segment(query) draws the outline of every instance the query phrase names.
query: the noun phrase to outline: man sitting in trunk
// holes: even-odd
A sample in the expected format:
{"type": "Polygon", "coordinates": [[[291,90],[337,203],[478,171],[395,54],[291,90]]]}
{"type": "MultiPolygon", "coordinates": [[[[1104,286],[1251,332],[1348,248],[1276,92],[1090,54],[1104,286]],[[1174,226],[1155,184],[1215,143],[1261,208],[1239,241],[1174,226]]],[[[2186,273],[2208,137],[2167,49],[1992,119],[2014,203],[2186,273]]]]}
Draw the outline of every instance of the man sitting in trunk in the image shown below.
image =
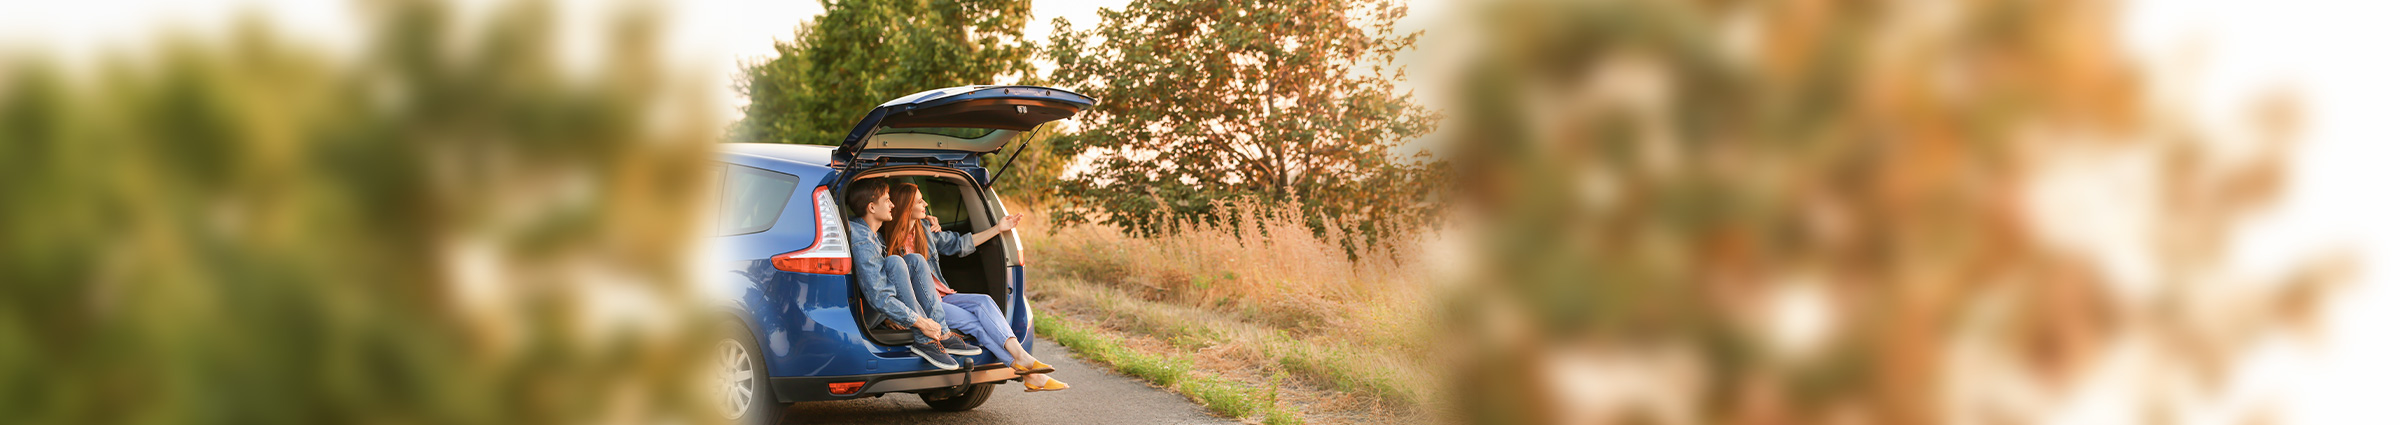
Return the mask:
{"type": "Polygon", "coordinates": [[[978,356],[983,350],[965,342],[943,325],[946,313],[938,295],[927,289],[933,287],[931,271],[911,264],[926,264],[922,255],[910,254],[906,256],[886,255],[887,249],[877,232],[892,222],[893,203],[888,185],[882,179],[869,179],[854,183],[845,201],[854,217],[848,224],[854,273],[865,293],[866,304],[886,315],[891,322],[870,325],[915,329],[910,351],[943,370],[957,370],[961,366],[953,355],[978,356]]]}

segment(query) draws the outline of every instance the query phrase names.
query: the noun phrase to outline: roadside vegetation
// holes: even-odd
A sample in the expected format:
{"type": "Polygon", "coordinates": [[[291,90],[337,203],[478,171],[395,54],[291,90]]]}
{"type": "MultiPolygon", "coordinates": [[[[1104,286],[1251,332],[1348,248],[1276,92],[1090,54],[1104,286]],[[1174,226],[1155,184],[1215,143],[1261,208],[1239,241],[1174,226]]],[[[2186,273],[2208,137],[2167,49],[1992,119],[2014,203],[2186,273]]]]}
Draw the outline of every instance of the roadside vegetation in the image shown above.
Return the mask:
{"type": "Polygon", "coordinates": [[[1414,251],[1376,250],[1352,261],[1335,239],[1315,238],[1305,222],[1294,218],[1295,207],[1272,208],[1248,203],[1229,203],[1219,208],[1246,225],[1183,224],[1175,232],[1148,238],[1129,236],[1109,225],[1061,224],[1041,216],[1029,219],[1020,234],[1027,244],[1030,273],[1041,283],[1031,293],[1047,315],[1037,318],[1038,336],[1058,341],[1086,358],[1186,395],[1224,416],[1274,423],[1393,423],[1422,421],[1433,385],[1422,365],[1426,351],[1428,271],[1414,251]]]}

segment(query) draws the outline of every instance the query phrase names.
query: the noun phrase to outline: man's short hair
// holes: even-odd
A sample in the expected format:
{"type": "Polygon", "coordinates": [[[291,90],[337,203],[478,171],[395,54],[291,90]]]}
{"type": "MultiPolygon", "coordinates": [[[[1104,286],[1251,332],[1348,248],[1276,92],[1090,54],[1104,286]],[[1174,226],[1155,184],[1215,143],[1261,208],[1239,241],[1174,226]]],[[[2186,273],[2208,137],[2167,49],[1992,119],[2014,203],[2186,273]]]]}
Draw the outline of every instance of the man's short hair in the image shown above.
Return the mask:
{"type": "Polygon", "coordinates": [[[864,179],[852,183],[851,187],[847,190],[846,205],[854,217],[867,217],[866,208],[879,198],[888,194],[889,186],[885,180],[880,178],[864,179]]]}

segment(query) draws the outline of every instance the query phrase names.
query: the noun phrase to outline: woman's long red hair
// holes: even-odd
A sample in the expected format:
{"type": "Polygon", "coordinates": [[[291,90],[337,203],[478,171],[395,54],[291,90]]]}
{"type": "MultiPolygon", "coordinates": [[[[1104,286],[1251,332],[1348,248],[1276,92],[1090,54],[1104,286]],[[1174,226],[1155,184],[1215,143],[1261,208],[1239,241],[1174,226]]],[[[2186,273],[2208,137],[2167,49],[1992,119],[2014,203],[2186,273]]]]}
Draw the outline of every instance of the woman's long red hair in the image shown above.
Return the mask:
{"type": "Polygon", "coordinates": [[[923,224],[926,217],[919,212],[919,187],[911,183],[900,183],[890,186],[889,195],[893,202],[892,210],[894,221],[883,226],[882,233],[883,239],[888,242],[886,255],[902,255],[908,252],[913,252],[928,256],[933,255],[923,238],[924,233],[923,224]]]}

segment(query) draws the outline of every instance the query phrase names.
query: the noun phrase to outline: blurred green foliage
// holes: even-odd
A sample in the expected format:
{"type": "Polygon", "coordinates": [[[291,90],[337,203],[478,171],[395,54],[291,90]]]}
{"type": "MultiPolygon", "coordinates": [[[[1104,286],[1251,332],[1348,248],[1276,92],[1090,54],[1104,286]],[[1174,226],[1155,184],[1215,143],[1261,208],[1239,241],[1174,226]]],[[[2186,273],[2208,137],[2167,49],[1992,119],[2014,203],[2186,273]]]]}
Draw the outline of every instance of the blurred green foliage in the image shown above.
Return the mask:
{"type": "MultiPolygon", "coordinates": [[[[867,111],[886,101],[920,91],[959,86],[1002,83],[1038,84],[1030,59],[1036,48],[1023,37],[1023,28],[1031,16],[1029,0],[850,0],[822,1],[827,13],[797,27],[791,39],[775,41],[775,55],[745,64],[735,90],[749,99],[742,118],[728,129],[725,142],[836,145],[867,111]]],[[[1003,151],[984,157],[988,169],[995,171],[1025,144],[1006,175],[997,176],[996,187],[1013,198],[1043,205],[1055,194],[1067,158],[1053,152],[1071,152],[1055,147],[1075,139],[1055,130],[1056,125],[1045,125],[1023,135],[1003,151]]]]}
{"type": "Polygon", "coordinates": [[[0,422],[26,424],[196,423],[244,424],[705,422],[713,414],[685,409],[683,354],[674,348],[683,318],[700,195],[717,119],[704,92],[662,69],[654,11],[628,8],[608,22],[599,65],[583,71],[561,65],[552,7],[524,1],[493,5],[492,18],[468,26],[460,11],[431,0],[362,2],[365,43],[352,51],[325,51],[253,18],[226,34],[159,34],[149,48],[112,52],[89,64],[67,64],[52,53],[10,52],[0,68],[0,422]]]}
{"type": "Polygon", "coordinates": [[[2170,400],[2212,390],[2247,347],[2306,321],[2337,274],[2334,263],[2309,264],[2264,284],[2233,284],[2221,260],[2236,221],[2274,199],[2286,144],[2270,133],[2253,152],[2234,156],[2200,141],[2234,136],[2201,133],[2151,104],[2146,79],[2118,47],[2113,2],[2078,0],[1873,1],[1525,1],[1477,3],[1461,15],[1472,54],[1452,84],[1461,101],[1445,151],[1454,155],[1471,230],[1461,250],[1468,278],[1443,294],[1457,348],[1454,399],[1461,419],[1485,423],[1925,424],[2039,422],[2108,349],[2139,345],[2136,362],[2167,375],[2142,384],[2131,409],[2164,424],[2181,416],[2170,400]],[[2110,273],[2102,258],[2049,238],[2031,211],[2037,179],[2074,159],[2102,155],[2129,161],[2160,184],[2123,193],[2106,205],[2078,205],[2068,222],[2095,215],[2131,215],[2140,267],[2156,276],[2110,273]],[[1823,331],[1789,338],[1784,331],[1811,317],[1823,321],[1823,331]],[[1640,391],[1612,395],[1599,389],[1630,380],[1640,391]]]}
{"type": "Polygon", "coordinates": [[[1023,38],[1023,26],[1031,18],[1030,0],[819,0],[826,12],[796,29],[791,40],[776,40],[776,55],[745,65],[735,89],[751,101],[743,110],[744,117],[730,128],[725,141],[739,143],[783,143],[837,145],[867,111],[889,100],[921,91],[957,86],[996,83],[1007,77],[1023,81],[1034,76],[1029,58],[1035,48],[1023,38]]]}
{"type": "Polygon", "coordinates": [[[1393,233],[1422,227],[1432,216],[1440,166],[1428,157],[1402,158],[1394,147],[1430,133],[1439,117],[1394,85],[1405,76],[1393,62],[1396,53],[1413,48],[1419,34],[1399,34],[1393,24],[1407,12],[1405,5],[1389,0],[1351,0],[1296,2],[1204,0],[1137,0],[1120,9],[1102,9],[1098,26],[1078,31],[1061,19],[1046,52],[1056,64],[1051,80],[1104,101],[1082,116],[1074,152],[1098,155],[1091,164],[1066,181],[1069,219],[1097,219],[1141,236],[1170,231],[1176,221],[1219,222],[1236,218],[1218,212],[1221,203],[1243,199],[1270,204],[1295,203],[1320,236],[1331,226],[1341,226],[1350,237],[1341,242],[1354,250],[1393,233]]]}

